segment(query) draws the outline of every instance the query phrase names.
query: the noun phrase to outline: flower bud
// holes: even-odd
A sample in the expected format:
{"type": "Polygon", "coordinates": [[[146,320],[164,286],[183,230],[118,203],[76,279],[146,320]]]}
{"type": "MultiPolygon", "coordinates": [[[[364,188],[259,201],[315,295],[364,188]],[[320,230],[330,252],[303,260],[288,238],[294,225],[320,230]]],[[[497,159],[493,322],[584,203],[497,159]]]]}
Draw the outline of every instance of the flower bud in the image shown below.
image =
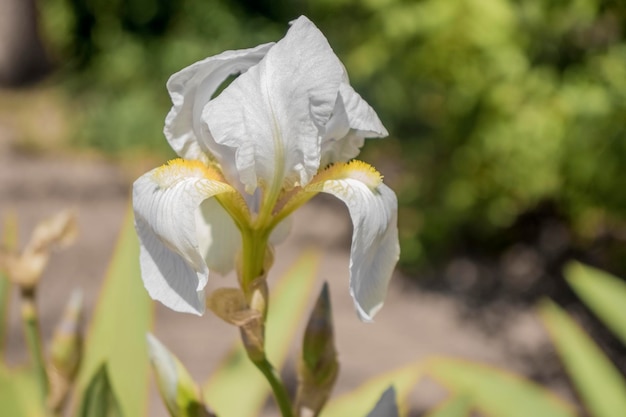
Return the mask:
{"type": "Polygon", "coordinates": [[[150,361],[156,374],[157,384],[162,398],[169,412],[172,417],[215,417],[208,409],[203,402],[199,388],[188,372],[178,359],[167,350],[152,334],[147,334],[150,361]]]}
{"type": "Polygon", "coordinates": [[[330,395],[338,374],[339,366],[337,359],[337,354],[334,343],[334,336],[332,320],[332,313],[328,285],[325,283],[310,317],[305,331],[301,358],[298,368],[299,382],[296,405],[298,410],[307,409],[312,411],[313,415],[317,415],[324,405],[330,395]]]}
{"type": "Polygon", "coordinates": [[[81,291],[75,290],[72,294],[68,302],[62,317],[54,333],[53,338],[51,343],[50,358],[51,363],[58,372],[69,379],[73,379],[78,369],[82,354],[82,331],[81,327],[83,315],[83,297],[81,291]]]}
{"type": "Polygon", "coordinates": [[[68,302],[60,322],[56,328],[52,340],[50,350],[50,364],[48,373],[51,385],[51,390],[48,399],[48,404],[51,409],[56,410],[61,409],[76,375],[82,356],[83,340],[81,327],[83,315],[83,299],[81,291],[75,290],[72,294],[68,302]]]}

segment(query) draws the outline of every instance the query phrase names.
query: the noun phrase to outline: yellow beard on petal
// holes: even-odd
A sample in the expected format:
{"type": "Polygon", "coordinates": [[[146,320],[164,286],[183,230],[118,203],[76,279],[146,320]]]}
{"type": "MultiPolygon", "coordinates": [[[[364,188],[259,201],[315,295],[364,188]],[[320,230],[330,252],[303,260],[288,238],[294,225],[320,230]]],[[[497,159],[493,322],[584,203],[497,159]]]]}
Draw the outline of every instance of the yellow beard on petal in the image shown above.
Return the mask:
{"type": "Polygon", "coordinates": [[[288,192],[283,193],[276,205],[274,211],[273,226],[277,224],[313,197],[322,190],[326,181],[351,179],[356,180],[364,184],[372,190],[376,189],[383,183],[383,176],[372,166],[356,159],[346,163],[336,163],[320,172],[312,179],[310,183],[303,187],[296,187],[288,192]]]}
{"type": "Polygon", "coordinates": [[[360,181],[366,185],[371,189],[376,189],[383,181],[383,176],[372,166],[362,161],[357,160],[353,160],[347,163],[335,163],[320,173],[312,180],[310,185],[323,182],[327,180],[331,180],[352,179],[360,181]]]}
{"type": "Polygon", "coordinates": [[[185,160],[181,158],[177,158],[169,161],[165,164],[155,169],[152,174],[155,182],[162,188],[168,188],[172,186],[182,179],[192,177],[203,178],[216,181],[224,182],[224,177],[218,170],[210,166],[205,165],[203,162],[195,160],[185,160]]]}

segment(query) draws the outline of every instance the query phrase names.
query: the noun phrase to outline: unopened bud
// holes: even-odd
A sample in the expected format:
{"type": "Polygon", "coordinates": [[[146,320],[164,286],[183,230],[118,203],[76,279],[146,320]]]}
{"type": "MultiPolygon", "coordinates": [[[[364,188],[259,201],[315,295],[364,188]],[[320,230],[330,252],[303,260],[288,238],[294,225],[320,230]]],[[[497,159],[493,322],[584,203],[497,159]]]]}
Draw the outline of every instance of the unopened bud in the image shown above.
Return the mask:
{"type": "Polygon", "coordinates": [[[179,360],[160,343],[152,334],[147,334],[150,361],[156,374],[157,384],[162,398],[169,412],[172,417],[215,417],[204,404],[199,388],[186,369],[179,360]]]}
{"type": "Polygon", "coordinates": [[[76,289],[72,294],[68,302],[60,322],[55,330],[51,343],[50,354],[50,368],[48,373],[50,378],[51,390],[48,400],[49,407],[54,410],[60,410],[68,394],[79,367],[82,355],[83,340],[81,327],[83,312],[83,303],[82,293],[76,289]]]}
{"type": "Polygon", "coordinates": [[[329,397],[337,377],[339,368],[335,346],[332,319],[332,313],[328,285],[325,283],[309,319],[305,332],[302,350],[302,356],[298,368],[299,381],[296,404],[299,410],[308,409],[315,415],[321,410],[329,397]]]}
{"type": "Polygon", "coordinates": [[[80,363],[82,352],[82,329],[81,329],[83,314],[83,299],[81,291],[76,290],[71,295],[60,322],[55,330],[51,344],[50,357],[51,363],[55,368],[59,372],[69,379],[73,379],[80,363]]]}

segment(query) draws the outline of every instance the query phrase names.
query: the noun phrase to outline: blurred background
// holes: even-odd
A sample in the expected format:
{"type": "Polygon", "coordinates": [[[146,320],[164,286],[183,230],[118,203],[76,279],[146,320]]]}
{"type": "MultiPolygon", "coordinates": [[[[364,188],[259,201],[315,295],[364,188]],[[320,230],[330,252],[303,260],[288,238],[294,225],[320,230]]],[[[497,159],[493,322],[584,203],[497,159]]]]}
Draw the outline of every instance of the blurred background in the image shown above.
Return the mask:
{"type": "MultiPolygon", "coordinates": [[[[626,4],[617,0],[198,0],[2,0],[0,12],[0,141],[5,141],[2,151],[27,165],[33,156],[63,153],[113,161],[132,177],[173,155],[162,135],[163,120],[171,104],[164,85],[169,75],[193,62],[228,49],[246,48],[283,37],[288,21],[304,13],[317,24],[347,68],[353,86],[376,110],[392,136],[384,141],[369,140],[361,157],[376,166],[399,196],[402,257],[399,268],[407,285],[453,300],[460,315],[476,324],[485,334],[494,335],[511,325],[509,313],[529,309],[547,295],[572,311],[621,370],[626,373],[626,352],[584,308],[561,278],[564,262],[575,258],[626,277],[626,57],[626,4]]],[[[551,379],[552,368],[535,365],[546,358],[538,353],[526,359],[526,371],[540,381],[551,379]]],[[[124,190],[125,180],[115,177],[105,190],[124,190]]],[[[3,207],[11,201],[0,194],[3,207]]]]}

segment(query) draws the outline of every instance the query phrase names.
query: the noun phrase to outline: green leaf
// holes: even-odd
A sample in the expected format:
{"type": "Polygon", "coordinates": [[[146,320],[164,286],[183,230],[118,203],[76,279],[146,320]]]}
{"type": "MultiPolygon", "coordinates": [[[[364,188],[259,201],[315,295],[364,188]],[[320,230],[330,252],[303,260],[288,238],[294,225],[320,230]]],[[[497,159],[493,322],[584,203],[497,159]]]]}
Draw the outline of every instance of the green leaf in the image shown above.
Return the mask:
{"type": "Polygon", "coordinates": [[[398,407],[395,389],[392,385],[385,391],[384,391],[380,398],[374,407],[374,409],[369,412],[366,417],[399,417],[399,409],[398,407]]]}
{"type": "Polygon", "coordinates": [[[594,417],[621,417],[626,416],[626,382],[619,372],[586,333],[562,309],[552,302],[546,301],[540,306],[540,313],[543,321],[547,328],[565,367],[584,403],[594,417]]]}
{"type": "MultiPolygon", "coordinates": [[[[266,351],[269,359],[276,369],[281,369],[298,325],[303,317],[315,281],[319,258],[317,252],[307,252],[301,256],[295,264],[279,281],[270,301],[266,330],[266,351]]],[[[252,417],[257,415],[270,391],[270,387],[259,371],[248,359],[239,342],[236,346],[203,388],[206,404],[220,416],[252,417]],[[245,394],[245,400],[241,399],[245,394]]]]}
{"type": "Polygon", "coordinates": [[[594,312],[615,334],[626,345],[626,304],[626,283],[620,279],[600,270],[575,262],[566,265],[565,274],[569,283],[577,294],[594,312]]]}
{"type": "Polygon", "coordinates": [[[84,389],[102,363],[106,363],[111,383],[117,393],[123,413],[128,416],[142,416],[146,414],[148,387],[148,355],[145,337],[151,326],[153,311],[152,304],[142,284],[139,267],[139,244],[134,230],[132,213],[129,209],[100,295],[100,299],[92,321],[85,349],[85,356],[79,377],[79,386],[84,389]]]}
{"type": "MultiPolygon", "coordinates": [[[[0,354],[5,350],[5,342],[7,329],[6,328],[8,319],[9,305],[11,290],[11,284],[8,278],[0,267],[0,354]]],[[[4,216],[3,223],[2,241],[0,245],[0,250],[3,248],[7,250],[15,250],[18,243],[18,223],[14,212],[10,212],[4,216]]]]}
{"type": "Polygon", "coordinates": [[[375,407],[378,400],[385,391],[392,385],[395,390],[400,412],[400,416],[406,416],[407,412],[406,399],[410,391],[418,381],[422,374],[422,368],[417,362],[398,369],[375,377],[367,381],[355,390],[334,399],[330,401],[326,408],[322,410],[321,417],[365,416],[375,407]]]}
{"type": "Polygon", "coordinates": [[[458,359],[446,358],[435,358],[429,360],[426,365],[427,373],[446,387],[455,395],[465,395],[471,398],[472,406],[485,414],[503,417],[572,417],[576,415],[572,406],[559,399],[548,390],[536,384],[521,377],[493,367],[458,359]]]}
{"type": "Polygon", "coordinates": [[[78,415],[80,417],[122,417],[123,415],[109,379],[106,364],[102,364],[92,378],[83,397],[78,415]]]}
{"type": "Polygon", "coordinates": [[[38,399],[39,395],[39,388],[35,374],[31,368],[9,369],[0,363],[0,411],[3,416],[30,417],[40,417],[45,415],[44,410],[42,410],[41,403],[38,399]]]}
{"type": "Polygon", "coordinates": [[[470,397],[466,395],[458,395],[444,402],[428,413],[425,417],[467,417],[471,410],[471,404],[470,397]]]}

